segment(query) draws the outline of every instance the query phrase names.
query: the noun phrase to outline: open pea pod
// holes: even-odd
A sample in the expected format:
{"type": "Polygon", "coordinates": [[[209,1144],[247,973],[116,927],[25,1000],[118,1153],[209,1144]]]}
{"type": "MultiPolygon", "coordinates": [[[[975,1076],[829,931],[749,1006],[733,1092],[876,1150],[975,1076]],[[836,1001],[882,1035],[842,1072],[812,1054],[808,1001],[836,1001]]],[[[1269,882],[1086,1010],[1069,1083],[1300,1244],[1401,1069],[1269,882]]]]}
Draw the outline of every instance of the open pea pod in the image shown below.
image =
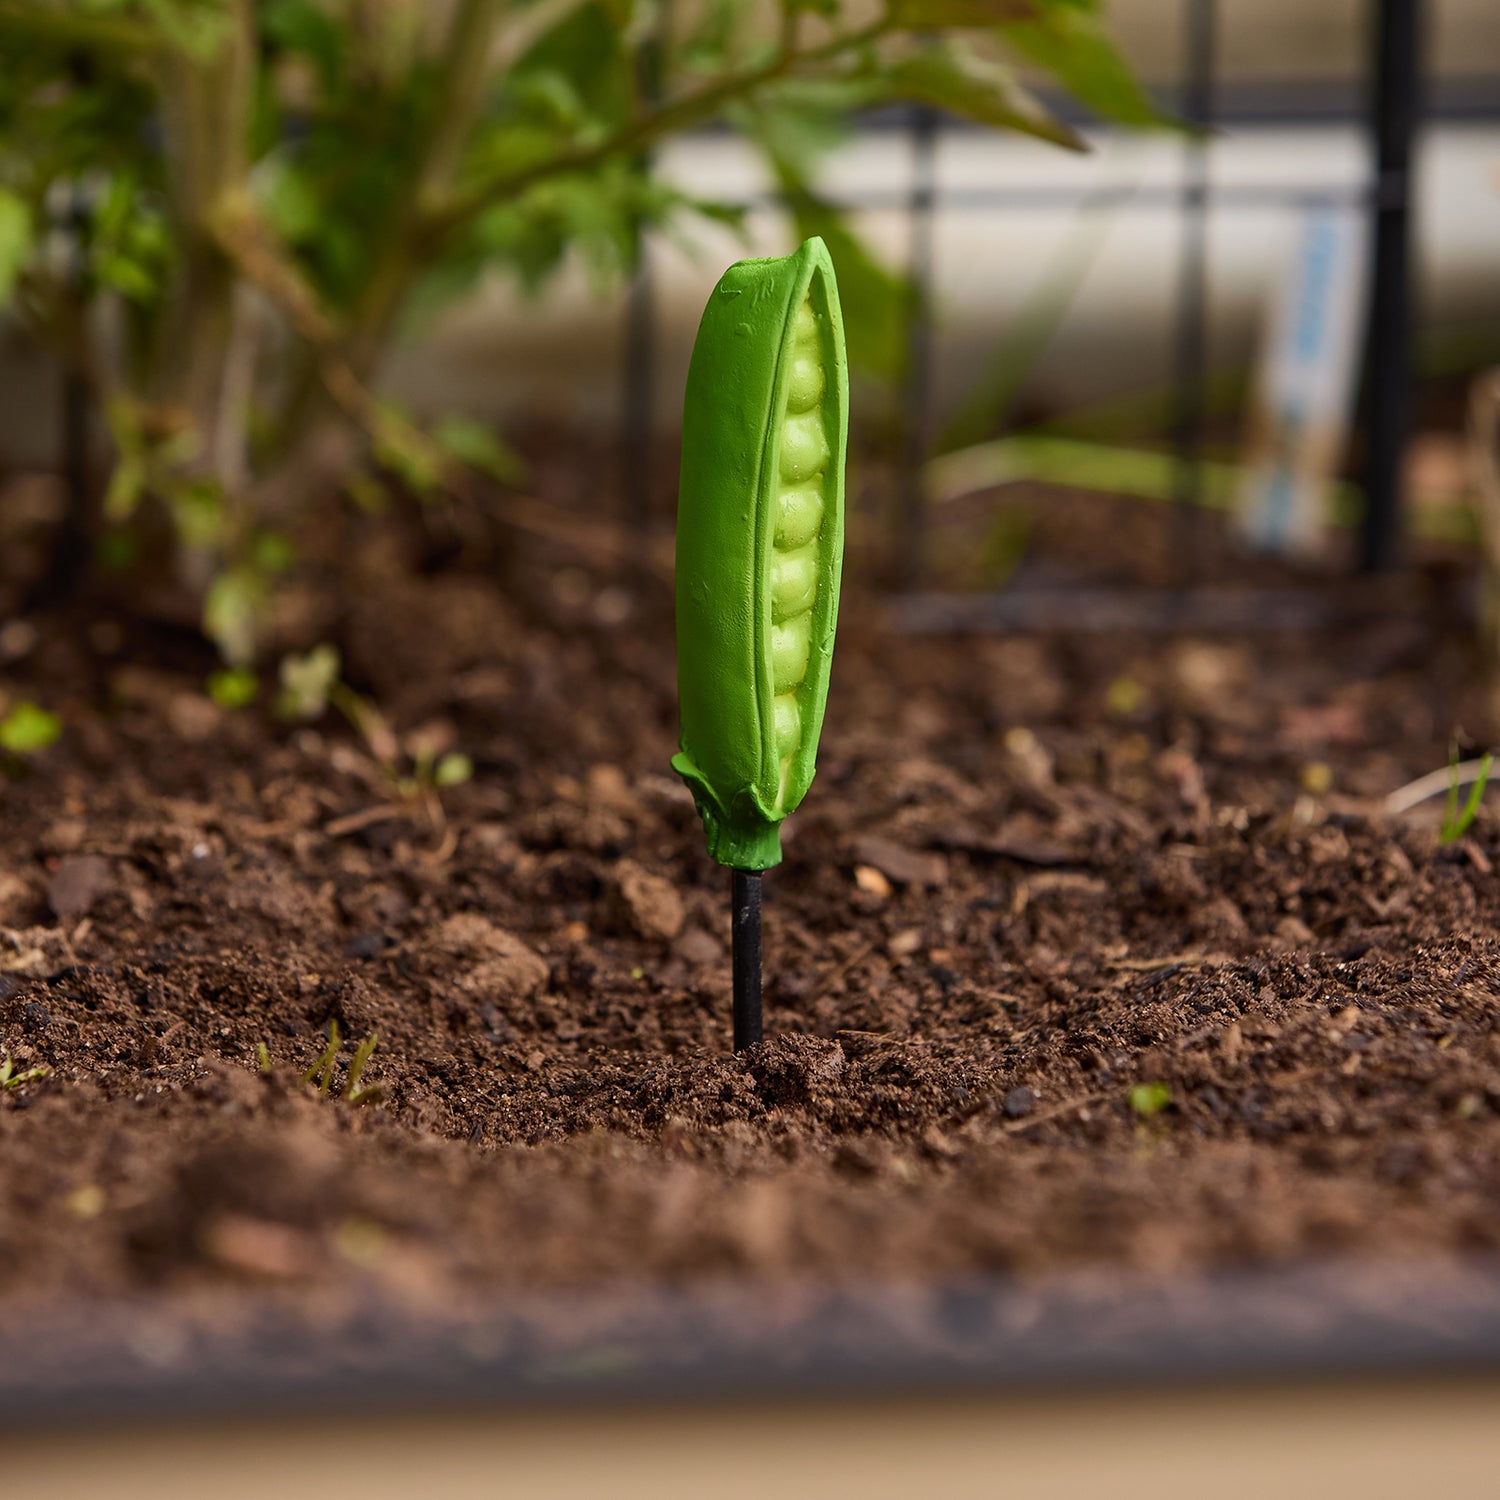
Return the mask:
{"type": "Polygon", "coordinates": [[[848,384],[844,336],[833,266],[822,239],[811,238],[788,257],[740,261],[725,272],[705,308],[691,360],[685,401],[677,536],[676,597],[681,747],[672,764],[692,790],[714,859],[739,870],[763,870],[781,861],[779,824],[800,802],[812,780],[827,694],[837,615],[843,540],[848,384]]]}

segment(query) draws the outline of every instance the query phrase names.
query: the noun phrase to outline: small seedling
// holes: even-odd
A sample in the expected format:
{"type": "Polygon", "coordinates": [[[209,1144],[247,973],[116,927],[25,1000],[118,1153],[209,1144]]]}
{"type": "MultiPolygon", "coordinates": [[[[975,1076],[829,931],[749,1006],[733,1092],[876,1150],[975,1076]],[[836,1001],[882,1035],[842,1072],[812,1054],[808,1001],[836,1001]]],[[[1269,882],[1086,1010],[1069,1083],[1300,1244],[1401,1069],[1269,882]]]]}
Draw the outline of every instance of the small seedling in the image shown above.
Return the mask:
{"type": "Polygon", "coordinates": [[[341,661],[337,648],[325,642],[303,655],[289,655],[280,662],[277,711],[284,718],[303,721],[318,719],[331,706],[344,716],[364,744],[370,785],[386,799],[376,806],[336,821],[332,831],[351,831],[393,813],[404,816],[420,810],[434,829],[441,832],[446,822],[439,793],[473,779],[473,761],[463,753],[446,750],[439,735],[421,728],[399,737],[375,704],[349,687],[341,678],[341,661]]]}
{"type": "Polygon", "coordinates": [[[377,1045],[378,1033],[372,1032],[356,1049],[349,1068],[344,1096],[348,1102],[356,1105],[379,1102],[383,1097],[383,1091],[377,1086],[360,1086],[360,1079],[377,1045]]]}
{"type": "MultiPolygon", "coordinates": [[[[351,1103],[359,1105],[380,1102],[384,1092],[377,1086],[360,1087],[360,1079],[378,1043],[378,1033],[373,1033],[358,1045],[351,1060],[342,1097],[351,1103]]],[[[324,1049],[302,1075],[302,1082],[317,1085],[320,1097],[328,1096],[333,1084],[341,1037],[337,1021],[331,1020],[328,1041],[324,1049]]],[[[256,1051],[263,1056],[262,1070],[270,1064],[269,1051],[262,1042],[256,1051]]]]}
{"type": "Polygon", "coordinates": [[[1439,834],[1440,842],[1445,844],[1455,842],[1467,832],[1477,816],[1486,788],[1492,761],[1491,753],[1486,752],[1481,758],[1477,772],[1466,798],[1460,808],[1460,790],[1461,784],[1457,748],[1455,744],[1450,749],[1449,783],[1447,792],[1444,815],[1439,834]]]}
{"type": "Polygon", "coordinates": [[[12,755],[24,757],[39,753],[53,745],[62,733],[62,722],[59,716],[27,700],[22,700],[15,703],[0,719],[0,749],[12,755]]]}
{"type": "Polygon", "coordinates": [[[812,779],[829,683],[841,575],[848,388],[844,334],[833,265],[822,239],[811,238],[787,258],[741,261],[727,270],[707,302],[692,355],[685,399],[677,537],[677,637],[681,735],[673,766],[691,788],[713,859],[731,868],[735,1048],[740,1050],[761,1038],[760,874],[781,860],[779,825],[800,803],[812,779]]]}
{"type": "Polygon", "coordinates": [[[41,1066],[36,1066],[22,1072],[15,1071],[13,1060],[7,1054],[0,1061],[0,1090],[12,1091],[27,1083],[39,1080],[47,1076],[49,1070],[41,1066]]]}
{"type": "Polygon", "coordinates": [[[337,648],[328,643],[322,643],[301,656],[291,652],[281,660],[278,673],[279,685],[277,711],[281,718],[310,721],[321,717],[329,703],[331,693],[339,681],[341,662],[337,648]]]}
{"type": "Polygon", "coordinates": [[[206,689],[210,698],[222,708],[232,711],[247,707],[258,696],[259,680],[254,670],[247,666],[232,666],[217,669],[209,673],[206,682],[206,689]]]}
{"type": "Polygon", "coordinates": [[[1164,1112],[1174,1102],[1170,1085],[1160,1081],[1135,1084],[1129,1091],[1129,1103],[1134,1113],[1142,1120],[1150,1120],[1164,1112]]]}

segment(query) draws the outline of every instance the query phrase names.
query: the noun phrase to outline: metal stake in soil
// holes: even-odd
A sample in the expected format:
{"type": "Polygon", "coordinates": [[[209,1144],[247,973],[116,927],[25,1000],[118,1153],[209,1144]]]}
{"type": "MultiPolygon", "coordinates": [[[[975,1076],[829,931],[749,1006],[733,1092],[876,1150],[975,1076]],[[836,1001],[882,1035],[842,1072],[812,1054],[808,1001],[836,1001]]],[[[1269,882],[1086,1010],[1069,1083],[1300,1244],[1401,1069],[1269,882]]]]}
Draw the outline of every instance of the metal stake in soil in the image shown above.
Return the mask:
{"type": "Polygon", "coordinates": [[[733,977],[733,1043],[735,1052],[743,1050],[762,1040],[761,875],[759,871],[732,869],[731,884],[733,977]]]}

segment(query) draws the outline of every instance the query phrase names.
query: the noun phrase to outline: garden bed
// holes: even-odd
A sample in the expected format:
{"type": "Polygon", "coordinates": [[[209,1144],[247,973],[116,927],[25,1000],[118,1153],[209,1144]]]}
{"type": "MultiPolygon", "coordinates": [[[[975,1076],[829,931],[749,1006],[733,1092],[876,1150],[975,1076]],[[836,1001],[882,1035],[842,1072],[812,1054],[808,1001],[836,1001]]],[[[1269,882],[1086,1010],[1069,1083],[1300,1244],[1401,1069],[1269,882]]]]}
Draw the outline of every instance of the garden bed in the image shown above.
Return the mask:
{"type": "MultiPolygon", "coordinates": [[[[727,877],[707,861],[690,799],[666,767],[676,731],[669,591],[657,576],[591,571],[566,544],[509,541],[504,564],[483,547],[423,572],[356,538],[319,591],[320,629],[342,645],[348,677],[402,730],[424,724],[474,760],[474,779],[442,793],[443,826],[386,799],[369,750],[336,717],[302,729],[207,701],[198,645],[91,605],[36,619],[6,681],[63,713],[65,738],[0,787],[0,1039],[17,1068],[47,1075],[0,1094],[0,1308],[21,1328],[80,1303],[143,1308],[170,1361],[173,1326],[240,1326],[272,1304],[304,1327],[331,1329],[385,1307],[416,1326],[534,1297],[734,1283],[787,1287],[1003,1285],[1278,1270],[1329,1262],[1374,1266],[1488,1263],[1500,1246],[1500,837],[1487,812],[1457,843],[1440,844],[1434,815],[1387,818],[1384,794],[1442,763],[1454,729],[1486,734],[1473,659],[1427,574],[1395,583],[1355,626],[1221,638],[1116,632],[908,638],[883,627],[878,600],[851,592],[817,780],[766,883],[767,1043],[742,1057],[728,1052],[727,877]],[[346,1043],[326,1098],[301,1081],[334,1021],[346,1043]],[[363,1080],[384,1096],[360,1106],[341,1098],[354,1045],[379,1038],[363,1080]]],[[[1138,556],[1154,557],[1164,518],[1094,498],[1040,495],[1037,525],[1074,540],[1144,530],[1138,556]]],[[[1078,576],[1124,580],[1114,553],[1097,552],[1078,576]]]]}

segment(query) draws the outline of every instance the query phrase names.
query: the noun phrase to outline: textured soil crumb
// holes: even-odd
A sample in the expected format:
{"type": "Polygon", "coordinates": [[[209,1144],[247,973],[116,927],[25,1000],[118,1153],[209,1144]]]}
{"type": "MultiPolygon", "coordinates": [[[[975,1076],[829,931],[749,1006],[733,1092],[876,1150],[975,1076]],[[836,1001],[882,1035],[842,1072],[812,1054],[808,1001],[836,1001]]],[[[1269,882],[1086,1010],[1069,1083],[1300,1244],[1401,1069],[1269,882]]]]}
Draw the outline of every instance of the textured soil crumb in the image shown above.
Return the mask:
{"type": "Polygon", "coordinates": [[[403,732],[418,728],[472,757],[476,775],[433,808],[391,803],[367,751],[335,718],[301,730],[211,706],[199,691],[206,663],[177,639],[99,630],[97,618],[38,618],[37,643],[3,682],[64,713],[65,740],[0,787],[0,1039],[16,1073],[47,1072],[0,1093],[0,1306],[143,1292],[369,1289],[420,1304],[625,1277],[946,1275],[1265,1266],[1335,1256],[1444,1257],[1500,1249],[1500,836],[1487,812],[1463,840],[1443,846],[1426,812],[1395,823],[1379,811],[1383,793],[1442,762],[1456,726],[1478,733],[1468,652],[1408,610],[1375,629],[1235,641],[1094,634],[927,641],[887,635],[856,597],[840,649],[819,775],[766,887],[767,1043],[740,1058],[728,1053],[727,877],[708,862],[688,795],[667,770],[675,718],[669,599],[661,585],[613,586],[605,625],[572,561],[529,567],[535,593],[478,575],[363,575],[353,559],[331,625],[353,679],[403,732]],[[336,1022],[343,1042],[326,1097],[301,1081],[336,1022]],[[344,1098],[354,1047],[374,1035],[366,1104],[344,1098]]]}

